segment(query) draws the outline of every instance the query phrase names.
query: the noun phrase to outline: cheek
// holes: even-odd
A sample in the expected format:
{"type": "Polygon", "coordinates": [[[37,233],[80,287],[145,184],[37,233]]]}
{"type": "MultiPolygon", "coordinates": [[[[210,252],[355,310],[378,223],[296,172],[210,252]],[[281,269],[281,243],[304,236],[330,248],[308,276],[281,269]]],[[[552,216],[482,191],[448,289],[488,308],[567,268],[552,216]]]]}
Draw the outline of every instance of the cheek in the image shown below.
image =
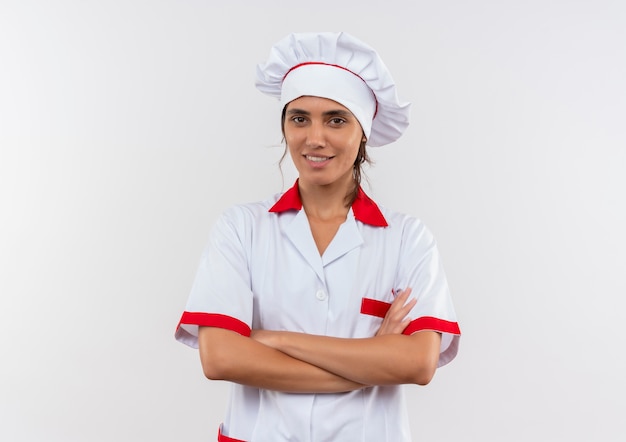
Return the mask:
{"type": "Polygon", "coordinates": [[[352,137],[349,144],[350,148],[347,148],[348,155],[354,163],[358,155],[360,149],[362,137],[361,135],[357,135],[359,136],[352,137]]]}
{"type": "Polygon", "coordinates": [[[350,160],[350,164],[353,165],[354,165],[358,156],[359,149],[358,147],[351,153],[350,160]]]}
{"type": "Polygon", "coordinates": [[[296,154],[293,148],[292,148],[290,143],[286,141],[287,152],[288,152],[290,157],[293,159],[296,157],[297,157],[297,152],[296,154]]]}
{"type": "Polygon", "coordinates": [[[300,158],[301,154],[298,148],[298,144],[290,140],[286,137],[285,136],[286,151],[291,159],[292,162],[296,163],[298,158],[300,158]]]}
{"type": "Polygon", "coordinates": [[[285,130],[283,133],[284,140],[288,147],[297,145],[298,143],[299,137],[297,136],[297,132],[295,133],[292,131],[285,130]]]}

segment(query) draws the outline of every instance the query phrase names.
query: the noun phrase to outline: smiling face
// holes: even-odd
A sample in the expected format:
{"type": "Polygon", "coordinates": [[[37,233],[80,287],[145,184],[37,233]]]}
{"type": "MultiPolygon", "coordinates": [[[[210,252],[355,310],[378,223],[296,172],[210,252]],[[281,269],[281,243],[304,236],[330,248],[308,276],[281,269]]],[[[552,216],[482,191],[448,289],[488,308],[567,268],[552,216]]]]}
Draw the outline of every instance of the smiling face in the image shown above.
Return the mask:
{"type": "Polygon", "coordinates": [[[330,99],[310,96],[304,96],[289,102],[285,109],[284,134],[286,143],[295,166],[299,173],[299,181],[301,186],[327,186],[331,185],[344,186],[348,189],[353,185],[353,168],[360,145],[364,138],[362,129],[358,121],[346,107],[330,99]]]}

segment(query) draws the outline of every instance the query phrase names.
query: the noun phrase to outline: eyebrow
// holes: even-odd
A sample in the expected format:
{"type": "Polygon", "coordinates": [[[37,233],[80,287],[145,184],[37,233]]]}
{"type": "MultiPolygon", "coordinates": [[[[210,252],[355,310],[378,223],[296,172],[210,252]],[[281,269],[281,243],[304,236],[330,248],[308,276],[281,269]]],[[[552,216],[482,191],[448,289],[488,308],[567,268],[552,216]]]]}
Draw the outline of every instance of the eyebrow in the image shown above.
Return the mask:
{"type": "MultiPolygon", "coordinates": [[[[350,112],[345,110],[338,109],[336,110],[330,110],[322,113],[323,116],[335,116],[350,117],[354,115],[350,112]]],[[[311,112],[301,109],[294,108],[288,110],[286,114],[292,115],[296,114],[303,115],[311,115],[311,112]]]]}

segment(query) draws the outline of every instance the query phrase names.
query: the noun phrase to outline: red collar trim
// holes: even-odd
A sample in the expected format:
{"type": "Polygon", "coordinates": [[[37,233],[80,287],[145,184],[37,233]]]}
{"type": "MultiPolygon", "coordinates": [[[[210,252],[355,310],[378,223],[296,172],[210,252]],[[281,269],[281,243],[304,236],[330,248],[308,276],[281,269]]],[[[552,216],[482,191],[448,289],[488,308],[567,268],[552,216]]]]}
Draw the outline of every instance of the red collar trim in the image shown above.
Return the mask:
{"type": "MultiPolygon", "coordinates": [[[[375,202],[365,194],[361,187],[359,188],[357,196],[352,206],[353,213],[356,219],[366,224],[378,227],[386,227],[389,225],[375,202]]],[[[299,194],[298,181],[296,180],[295,184],[281,196],[277,202],[269,209],[269,212],[279,213],[291,210],[296,210],[298,211],[302,209],[302,202],[299,194]]]]}

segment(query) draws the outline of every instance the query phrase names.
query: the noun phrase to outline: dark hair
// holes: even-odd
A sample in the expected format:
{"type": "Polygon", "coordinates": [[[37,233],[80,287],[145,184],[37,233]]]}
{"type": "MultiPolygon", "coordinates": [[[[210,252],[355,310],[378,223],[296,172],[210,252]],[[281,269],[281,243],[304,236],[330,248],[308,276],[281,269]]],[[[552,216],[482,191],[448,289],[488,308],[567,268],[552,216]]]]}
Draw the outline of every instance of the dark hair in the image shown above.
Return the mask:
{"type": "MultiPolygon", "coordinates": [[[[356,199],[360,187],[363,174],[362,167],[363,163],[372,164],[372,162],[368,155],[366,147],[366,140],[362,140],[353,166],[353,173],[354,187],[345,195],[345,203],[346,207],[350,207],[356,199]]],[[[285,141],[284,134],[284,127],[286,115],[286,106],[282,109],[281,120],[281,131],[283,135],[283,141],[285,141]]],[[[287,154],[288,150],[286,142],[283,153],[278,163],[280,168],[287,154]]]]}

